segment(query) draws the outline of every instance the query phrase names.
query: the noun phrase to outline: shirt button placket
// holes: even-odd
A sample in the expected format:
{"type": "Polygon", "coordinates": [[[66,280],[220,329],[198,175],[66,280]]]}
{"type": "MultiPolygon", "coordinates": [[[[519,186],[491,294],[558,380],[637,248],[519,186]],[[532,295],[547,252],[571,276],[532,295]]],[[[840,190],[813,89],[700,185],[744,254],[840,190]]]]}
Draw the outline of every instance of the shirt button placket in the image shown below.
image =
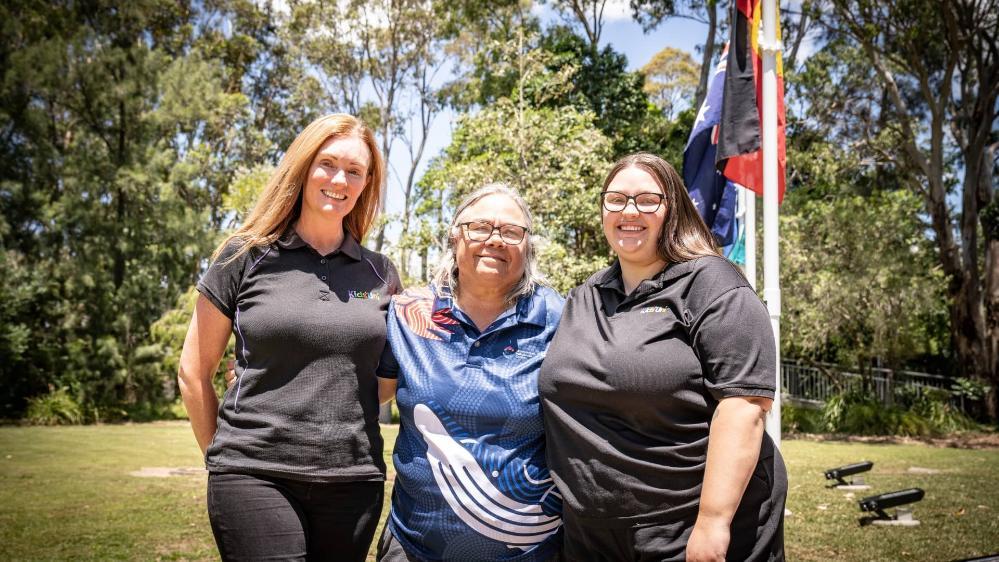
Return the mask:
{"type": "Polygon", "coordinates": [[[332,292],[330,277],[331,277],[329,259],[325,257],[321,257],[320,262],[321,266],[320,271],[320,279],[324,284],[324,288],[320,290],[320,300],[327,301],[331,301],[330,296],[332,292]]]}
{"type": "Polygon", "coordinates": [[[328,258],[322,258],[320,261],[321,264],[325,266],[324,269],[324,273],[321,277],[321,281],[327,282],[327,287],[332,290],[330,278],[331,277],[330,270],[330,263],[328,258]]]}
{"type": "Polygon", "coordinates": [[[471,344],[466,361],[466,366],[473,367],[477,367],[481,366],[481,359],[479,356],[479,350],[482,344],[481,340],[477,340],[471,344]]]}

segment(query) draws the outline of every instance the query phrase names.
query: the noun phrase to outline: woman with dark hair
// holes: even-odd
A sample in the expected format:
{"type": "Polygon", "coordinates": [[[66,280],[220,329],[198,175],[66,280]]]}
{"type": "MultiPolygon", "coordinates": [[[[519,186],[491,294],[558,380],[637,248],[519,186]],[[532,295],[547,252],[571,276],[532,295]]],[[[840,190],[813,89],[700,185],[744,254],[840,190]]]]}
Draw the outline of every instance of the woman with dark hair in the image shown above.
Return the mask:
{"type": "Polygon", "coordinates": [[[378,391],[375,371],[386,340],[385,318],[390,296],[401,289],[396,270],[387,258],[359,245],[374,221],[382,194],[384,164],[371,130],[355,117],[335,113],[315,120],[292,142],[243,225],[217,248],[213,263],[196,287],[200,293],[180,357],[179,385],[198,444],[205,455],[208,472],[208,513],[222,559],[309,559],[364,560],[381,514],[386,466],[378,423],[378,391]],[[236,337],[236,379],[219,403],[211,382],[231,333],[236,337]]]}
{"type": "Polygon", "coordinates": [[[678,174],[665,160],[651,154],[633,154],[618,161],[607,176],[601,196],[603,231],[618,260],[569,293],[558,332],[550,347],[539,378],[550,470],[564,501],[564,558],[570,560],[783,560],[783,514],[787,483],[783,461],[764,429],[764,419],[774,397],[775,346],[766,308],[738,270],[716,252],[710,233],[699,216],[678,174]]]}

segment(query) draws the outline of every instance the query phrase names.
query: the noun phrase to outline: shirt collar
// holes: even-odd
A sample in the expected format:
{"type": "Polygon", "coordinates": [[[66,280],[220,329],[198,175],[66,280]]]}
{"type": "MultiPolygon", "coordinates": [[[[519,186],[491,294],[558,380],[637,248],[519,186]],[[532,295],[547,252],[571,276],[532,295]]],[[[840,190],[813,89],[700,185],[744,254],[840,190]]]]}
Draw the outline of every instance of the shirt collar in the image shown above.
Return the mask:
{"type": "MultiPolygon", "coordinates": [[[[537,287],[531,295],[523,296],[518,299],[515,308],[518,323],[525,324],[531,324],[543,327],[547,325],[547,307],[546,300],[541,293],[540,287],[537,287]]],[[[433,314],[449,313],[456,305],[449,287],[437,287],[432,285],[431,289],[435,297],[433,307],[433,314]]],[[[508,315],[509,308],[496,319],[499,320],[508,315]]]]}
{"type": "Polygon", "coordinates": [[[605,270],[601,276],[595,280],[595,286],[603,288],[615,289],[623,293],[624,292],[623,281],[623,277],[621,271],[620,260],[615,260],[613,264],[605,270]]]}
{"type": "MultiPolygon", "coordinates": [[[[667,264],[662,270],[643,282],[640,286],[655,289],[661,289],[667,282],[687,274],[693,269],[698,258],[683,262],[667,264]]],[[[611,289],[624,293],[623,278],[619,259],[615,261],[595,282],[596,287],[611,289]]]]}
{"type": "MultiPolygon", "coordinates": [[[[344,238],[339,248],[332,253],[335,254],[339,252],[344,254],[356,261],[361,261],[362,257],[361,246],[349,232],[344,230],[344,238]]],[[[296,249],[304,247],[311,248],[299,235],[293,226],[289,226],[278,240],[277,245],[283,249],[296,249]]]]}

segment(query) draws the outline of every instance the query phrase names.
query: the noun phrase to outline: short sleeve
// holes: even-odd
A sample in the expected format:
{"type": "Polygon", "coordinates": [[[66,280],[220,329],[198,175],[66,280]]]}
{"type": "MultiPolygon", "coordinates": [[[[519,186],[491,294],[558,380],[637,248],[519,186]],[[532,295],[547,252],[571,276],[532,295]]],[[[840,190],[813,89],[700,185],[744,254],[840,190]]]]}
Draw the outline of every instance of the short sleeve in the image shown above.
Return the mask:
{"type": "Polygon", "coordinates": [[[766,307],[750,287],[743,286],[731,289],[718,296],[692,323],[691,336],[693,346],[705,370],[705,386],[716,400],[733,396],[755,396],[773,398],[775,394],[776,352],[773,333],[766,307]]]}
{"type": "Polygon", "coordinates": [[[218,310],[232,320],[235,315],[239,288],[248,252],[235,259],[231,259],[239,247],[239,242],[233,240],[227,245],[198,282],[197,290],[209,300],[218,310]]]}
{"type": "Polygon", "coordinates": [[[387,341],[382,352],[379,365],[376,371],[376,375],[381,378],[394,379],[398,379],[399,365],[391,349],[391,348],[387,341]]]}
{"type": "Polygon", "coordinates": [[[386,289],[388,295],[393,295],[401,293],[404,287],[397,269],[391,260],[384,256],[384,263],[387,274],[386,279],[388,285],[386,289]]]}

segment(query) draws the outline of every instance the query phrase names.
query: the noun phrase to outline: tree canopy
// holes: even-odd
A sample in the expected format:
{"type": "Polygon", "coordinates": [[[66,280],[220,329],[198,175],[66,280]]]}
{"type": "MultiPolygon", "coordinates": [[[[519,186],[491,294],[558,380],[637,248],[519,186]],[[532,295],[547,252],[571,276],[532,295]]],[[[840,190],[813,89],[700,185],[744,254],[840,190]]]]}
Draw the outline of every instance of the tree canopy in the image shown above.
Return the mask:
{"type": "MultiPolygon", "coordinates": [[[[368,244],[392,255],[409,284],[428,281],[451,210],[462,196],[489,181],[507,182],[522,193],[537,216],[542,266],[554,286],[563,293],[612,260],[601,233],[596,193],[613,160],[640,149],[660,154],[677,167],[727,29],[728,1],[631,1],[633,18],[647,30],[673,17],[699,22],[706,30],[695,57],[668,44],[650,61],[631,61],[605,39],[604,2],[546,2],[556,16],[543,21],[530,1],[450,2],[339,2],[337,18],[328,17],[329,3],[307,0],[285,4],[245,0],[43,3],[17,0],[0,5],[0,272],[0,418],[22,416],[29,399],[54,393],[79,405],[79,420],[115,420],[151,414],[174,399],[176,361],[199,277],[218,238],[240,222],[289,142],[312,118],[335,110],[358,114],[375,129],[383,152],[394,155],[388,188],[400,196],[402,212],[384,216],[368,244]],[[428,152],[429,131],[443,115],[452,115],[450,143],[437,154],[428,152]]],[[[999,382],[999,205],[996,201],[999,0],[976,2],[809,0],[784,10],[788,122],[788,197],[781,211],[785,356],[857,363],[876,361],[999,382]]]]}

